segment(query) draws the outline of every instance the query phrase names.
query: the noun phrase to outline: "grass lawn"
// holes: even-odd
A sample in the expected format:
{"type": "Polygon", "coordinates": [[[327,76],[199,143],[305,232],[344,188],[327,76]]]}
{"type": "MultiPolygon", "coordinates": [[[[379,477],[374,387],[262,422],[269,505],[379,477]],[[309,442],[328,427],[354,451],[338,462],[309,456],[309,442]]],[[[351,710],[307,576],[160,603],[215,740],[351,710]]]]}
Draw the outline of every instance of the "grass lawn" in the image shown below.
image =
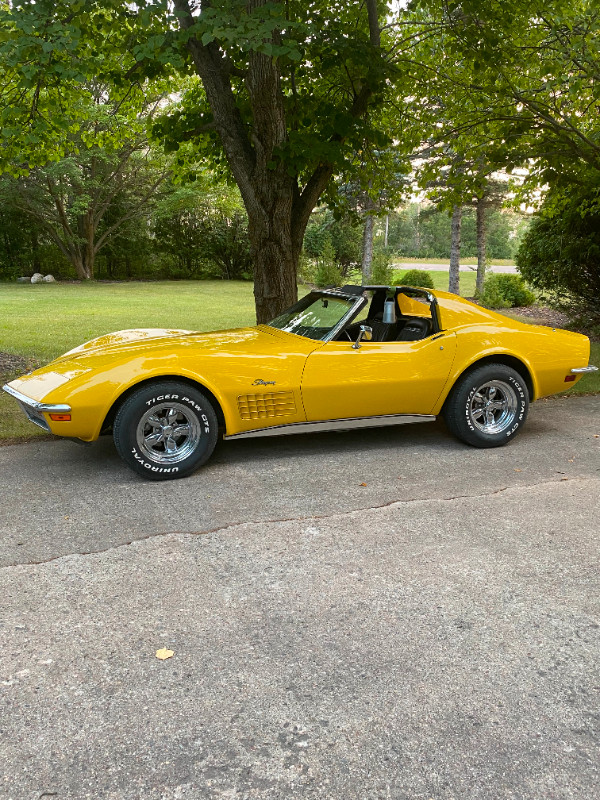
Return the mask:
{"type": "MultiPolygon", "coordinates": [[[[42,365],[75,346],[107,332],[136,327],[159,327],[201,330],[221,329],[255,324],[253,288],[249,282],[191,282],[67,284],[16,284],[0,283],[0,351],[30,358],[42,365]]],[[[48,435],[28,421],[13,399],[0,391],[0,440],[31,438],[48,435]]],[[[3,374],[0,385],[18,374],[3,374]]]]}
{"type": "Polygon", "coordinates": [[[253,288],[250,282],[200,281],[148,282],[81,284],[0,284],[0,350],[37,359],[46,362],[79,344],[105,333],[129,328],[152,327],[177,328],[202,331],[252,325],[255,321],[253,288]]]}
{"type": "MultiPolygon", "coordinates": [[[[0,351],[30,358],[42,364],[83,342],[107,332],[136,327],[162,327],[206,331],[254,324],[255,318],[252,284],[246,282],[190,281],[186,282],[111,283],[89,284],[16,284],[0,283],[0,351]]],[[[15,402],[4,393],[0,391],[0,440],[46,435],[27,421],[15,402]]],[[[600,392],[600,374],[583,377],[572,393],[600,392]]],[[[469,297],[474,293],[475,273],[461,273],[461,293],[469,297]]],[[[434,270],[432,274],[436,288],[447,289],[448,273],[434,270]]],[[[593,343],[591,362],[600,365],[600,344],[593,343]]],[[[1,375],[2,382],[17,375],[1,375]]]]}

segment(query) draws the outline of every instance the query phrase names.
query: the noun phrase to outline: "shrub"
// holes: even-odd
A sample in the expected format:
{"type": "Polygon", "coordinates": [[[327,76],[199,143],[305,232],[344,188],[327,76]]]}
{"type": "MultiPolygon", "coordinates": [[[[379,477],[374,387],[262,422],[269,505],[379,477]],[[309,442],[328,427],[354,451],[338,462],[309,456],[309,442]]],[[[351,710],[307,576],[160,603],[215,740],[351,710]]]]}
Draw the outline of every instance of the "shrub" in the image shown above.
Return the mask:
{"type": "Polygon", "coordinates": [[[342,282],[342,276],[341,271],[335,260],[335,253],[330,235],[327,235],[323,244],[320,257],[318,258],[314,276],[314,284],[319,287],[332,286],[340,286],[342,282]]]}
{"type": "Polygon", "coordinates": [[[376,285],[390,286],[393,281],[393,271],[391,267],[389,257],[386,253],[378,252],[373,255],[372,268],[372,283],[376,285]]]}
{"type": "Polygon", "coordinates": [[[505,309],[510,307],[510,303],[504,298],[496,281],[494,280],[497,276],[492,274],[486,278],[483,291],[480,294],[476,293],[476,300],[488,308],[501,309],[505,309]]]}
{"type": "Polygon", "coordinates": [[[549,293],[554,305],[585,321],[596,325],[600,324],[600,306],[598,302],[600,295],[600,211],[596,175],[596,184],[561,190],[551,191],[544,202],[540,216],[535,217],[524,237],[517,253],[517,263],[522,274],[529,283],[536,288],[549,293]]]}
{"type": "Polygon", "coordinates": [[[329,239],[333,247],[336,262],[340,268],[342,275],[346,276],[350,269],[358,267],[361,261],[362,239],[361,229],[348,218],[340,219],[335,219],[331,211],[323,213],[317,211],[312,217],[306,230],[303,245],[304,251],[309,258],[317,259],[322,256],[323,248],[329,239]]]}
{"type": "Polygon", "coordinates": [[[416,269],[409,269],[400,279],[400,284],[410,286],[435,289],[433,279],[430,273],[424,270],[416,269]]]}
{"type": "Polygon", "coordinates": [[[315,280],[316,263],[312,259],[308,258],[305,252],[301,251],[298,264],[298,282],[304,284],[314,284],[315,280]]]}
{"type": "Polygon", "coordinates": [[[327,230],[322,224],[318,224],[311,220],[306,229],[303,242],[303,249],[305,254],[310,258],[316,259],[320,257],[327,237],[327,230]]]}
{"type": "Polygon", "coordinates": [[[527,287],[524,280],[520,275],[508,274],[491,274],[486,277],[483,291],[478,299],[482,304],[491,308],[504,308],[530,306],[535,300],[535,296],[527,287]]]}

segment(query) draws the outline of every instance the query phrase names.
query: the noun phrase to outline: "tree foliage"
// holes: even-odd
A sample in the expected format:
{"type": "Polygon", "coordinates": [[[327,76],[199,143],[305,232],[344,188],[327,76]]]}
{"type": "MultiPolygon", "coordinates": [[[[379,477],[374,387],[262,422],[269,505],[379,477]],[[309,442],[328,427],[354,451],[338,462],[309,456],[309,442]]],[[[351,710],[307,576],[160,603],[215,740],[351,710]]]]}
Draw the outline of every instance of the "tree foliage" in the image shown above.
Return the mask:
{"type": "Polygon", "coordinates": [[[21,159],[19,169],[24,171],[66,151],[66,132],[61,122],[63,112],[77,100],[79,87],[93,76],[112,82],[124,98],[147,80],[176,71],[202,80],[183,93],[179,109],[154,129],[169,149],[176,150],[184,140],[196,143],[202,156],[230,172],[238,185],[248,215],[258,317],[262,321],[276,314],[296,296],[295,274],[304,231],[311,212],[333,175],[351,170],[355,154],[368,142],[384,148],[392,138],[373,111],[381,107],[397,76],[397,54],[386,24],[388,5],[371,0],[348,2],[243,0],[191,3],[186,0],[141,0],[136,5],[110,0],[29,3],[16,1],[2,12],[4,38],[0,55],[15,87],[4,97],[6,137],[13,163],[21,159]],[[25,130],[25,141],[16,142],[25,130]]]}
{"type": "MultiPolygon", "coordinates": [[[[517,165],[528,165],[532,183],[545,182],[556,172],[576,171],[582,162],[595,169],[600,169],[599,81],[600,77],[600,9],[596,0],[492,0],[484,4],[476,0],[416,0],[413,21],[426,31],[437,25],[437,35],[421,37],[414,76],[419,85],[420,107],[431,131],[436,127],[435,114],[442,122],[434,139],[436,145],[449,145],[476,165],[480,161],[495,167],[510,170],[517,165]]],[[[460,180],[456,170],[453,176],[458,183],[471,184],[470,166],[460,180]]]]}
{"type": "Polygon", "coordinates": [[[598,185],[583,182],[575,191],[571,185],[567,190],[555,187],[549,194],[540,212],[534,219],[524,238],[517,254],[517,262],[521,273],[530,284],[548,294],[556,305],[596,325],[600,324],[600,209],[598,185]]]}
{"type": "MultiPolygon", "coordinates": [[[[400,257],[448,259],[450,255],[451,231],[451,218],[448,213],[433,206],[413,203],[390,215],[388,237],[389,249],[400,257]]],[[[514,257],[520,234],[520,228],[524,223],[523,216],[512,211],[490,208],[486,211],[487,219],[487,251],[490,259],[510,259],[514,257]]],[[[475,208],[466,208],[463,214],[461,229],[461,253],[464,258],[477,257],[476,218],[475,208]]]]}

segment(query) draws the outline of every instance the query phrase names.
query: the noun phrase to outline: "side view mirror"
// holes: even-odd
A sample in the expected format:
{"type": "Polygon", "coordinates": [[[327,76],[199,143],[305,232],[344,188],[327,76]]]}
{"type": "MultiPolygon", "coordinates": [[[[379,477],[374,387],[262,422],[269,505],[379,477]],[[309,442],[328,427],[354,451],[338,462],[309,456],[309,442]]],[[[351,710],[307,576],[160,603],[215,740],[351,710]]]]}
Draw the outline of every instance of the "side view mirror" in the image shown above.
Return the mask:
{"type": "Polygon", "coordinates": [[[372,328],[365,325],[361,325],[360,327],[358,336],[355,343],[352,346],[353,349],[359,349],[361,346],[360,342],[364,339],[366,341],[372,341],[372,328]]]}

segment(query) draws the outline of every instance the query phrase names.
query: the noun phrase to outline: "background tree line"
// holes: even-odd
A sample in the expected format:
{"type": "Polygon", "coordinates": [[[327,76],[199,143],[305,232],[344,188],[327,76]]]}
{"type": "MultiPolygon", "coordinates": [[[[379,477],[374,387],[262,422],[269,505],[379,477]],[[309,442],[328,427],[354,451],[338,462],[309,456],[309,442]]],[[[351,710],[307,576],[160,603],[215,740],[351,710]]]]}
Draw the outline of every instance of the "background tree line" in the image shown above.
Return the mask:
{"type": "MultiPolygon", "coordinates": [[[[253,279],[245,210],[235,189],[205,176],[191,185],[178,185],[168,178],[154,192],[152,198],[131,214],[137,200],[128,193],[116,194],[96,231],[96,236],[102,243],[95,257],[91,277],[100,280],[156,279],[253,279]],[[123,220],[105,240],[104,235],[119,220],[123,220]]],[[[23,200],[27,188],[6,177],[0,179],[0,278],[9,279],[38,272],[66,279],[78,279],[77,263],[56,242],[58,231],[51,232],[49,223],[41,225],[39,216],[43,209],[30,210],[35,197],[43,207],[42,199],[34,191],[34,198],[23,200]]],[[[374,250],[392,260],[406,258],[449,259],[451,243],[451,216],[432,204],[407,203],[404,207],[374,221],[374,250]]],[[[361,267],[363,255],[363,222],[352,217],[337,218],[324,206],[313,213],[304,238],[304,254],[307,259],[320,259],[329,244],[332,248],[332,258],[342,277],[361,267]]],[[[510,210],[490,209],[487,220],[487,254],[490,259],[513,259],[529,220],[510,210]]],[[[476,213],[474,209],[464,209],[461,252],[463,258],[477,258],[476,213]]]]}
{"type": "MultiPolygon", "coordinates": [[[[153,192],[140,207],[138,196],[130,190],[116,193],[95,229],[90,249],[96,247],[93,262],[88,261],[86,274],[82,275],[78,248],[87,244],[84,237],[79,238],[79,210],[67,192],[64,201],[64,226],[60,218],[52,219],[52,194],[42,192],[38,186],[20,185],[19,179],[0,178],[0,278],[12,279],[38,272],[65,279],[91,278],[100,280],[221,278],[252,280],[252,268],[245,212],[234,188],[210,182],[203,187],[180,186],[165,178],[158,188],[150,175],[147,186],[137,188],[144,193],[153,192]],[[73,248],[66,248],[60,239],[71,235],[73,248]]],[[[57,183],[66,184],[58,163],[53,168],[57,183]]]]}

